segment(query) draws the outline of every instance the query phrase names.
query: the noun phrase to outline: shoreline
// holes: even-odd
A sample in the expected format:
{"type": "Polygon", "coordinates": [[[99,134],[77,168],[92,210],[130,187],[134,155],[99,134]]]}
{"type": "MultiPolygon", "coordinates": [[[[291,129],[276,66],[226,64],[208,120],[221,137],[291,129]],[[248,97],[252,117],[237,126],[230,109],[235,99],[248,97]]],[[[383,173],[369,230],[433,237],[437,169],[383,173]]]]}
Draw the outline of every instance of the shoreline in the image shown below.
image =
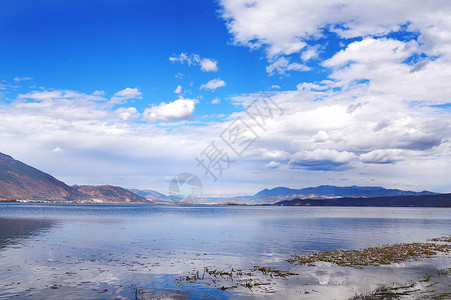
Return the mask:
{"type": "Polygon", "coordinates": [[[225,206],[230,207],[234,206],[238,207],[242,206],[247,207],[328,207],[332,208],[336,207],[361,208],[451,208],[451,204],[444,206],[433,206],[435,205],[427,206],[401,205],[394,206],[374,205],[316,205],[312,204],[308,205],[280,205],[275,203],[273,204],[257,204],[235,203],[184,203],[150,202],[96,202],[88,201],[84,202],[64,201],[60,201],[32,200],[9,199],[0,199],[0,203],[29,203],[52,204],[76,204],[99,205],[148,205],[153,206],[157,205],[168,206],[179,206],[183,207],[196,206],[205,206],[216,207],[225,206]]]}

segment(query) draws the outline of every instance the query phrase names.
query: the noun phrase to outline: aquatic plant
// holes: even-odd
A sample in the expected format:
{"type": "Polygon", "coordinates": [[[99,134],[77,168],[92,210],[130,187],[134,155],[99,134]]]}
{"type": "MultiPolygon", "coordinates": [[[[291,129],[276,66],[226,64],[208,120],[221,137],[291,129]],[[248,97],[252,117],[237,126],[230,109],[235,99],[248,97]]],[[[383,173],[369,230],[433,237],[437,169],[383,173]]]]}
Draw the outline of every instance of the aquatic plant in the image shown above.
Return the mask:
{"type": "MultiPolygon", "coordinates": [[[[293,255],[293,257],[287,260],[289,263],[303,265],[311,265],[317,262],[328,262],[342,266],[357,267],[372,265],[375,266],[384,265],[432,256],[441,253],[446,253],[451,251],[451,245],[427,242],[429,243],[402,243],[368,248],[357,250],[339,250],[325,251],[304,255],[293,255]]],[[[443,237],[436,240],[447,241],[448,237],[443,237]]]]}

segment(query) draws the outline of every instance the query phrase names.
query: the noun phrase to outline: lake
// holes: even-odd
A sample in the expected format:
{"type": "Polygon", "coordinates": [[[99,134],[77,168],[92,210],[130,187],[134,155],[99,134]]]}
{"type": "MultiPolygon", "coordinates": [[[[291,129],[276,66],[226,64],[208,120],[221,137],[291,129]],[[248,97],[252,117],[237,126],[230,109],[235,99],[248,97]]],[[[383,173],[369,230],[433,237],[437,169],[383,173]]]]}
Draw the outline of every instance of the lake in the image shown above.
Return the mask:
{"type": "Polygon", "coordinates": [[[316,266],[296,266],[285,261],[295,254],[305,254],[317,251],[340,249],[354,249],[403,242],[424,242],[429,239],[451,234],[451,208],[389,208],[319,207],[213,206],[121,205],[14,203],[0,203],[0,298],[15,297],[33,299],[165,299],[251,299],[255,298],[278,299],[346,299],[356,294],[369,291],[381,285],[403,284],[417,280],[423,276],[450,267],[450,255],[439,255],[432,258],[380,267],[349,268],[319,262],[316,266]],[[255,266],[273,268],[298,274],[284,277],[273,276],[256,270],[255,266]],[[240,270],[244,275],[233,278],[223,272],[240,270]],[[218,270],[212,274],[205,274],[205,270],[218,270]]]}

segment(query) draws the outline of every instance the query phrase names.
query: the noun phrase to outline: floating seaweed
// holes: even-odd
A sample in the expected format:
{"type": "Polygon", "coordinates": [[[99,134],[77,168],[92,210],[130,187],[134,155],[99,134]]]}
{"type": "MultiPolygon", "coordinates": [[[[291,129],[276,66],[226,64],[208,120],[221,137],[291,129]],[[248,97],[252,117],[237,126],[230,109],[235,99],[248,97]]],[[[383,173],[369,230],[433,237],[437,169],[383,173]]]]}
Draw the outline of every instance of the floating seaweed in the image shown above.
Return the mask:
{"type": "MultiPolygon", "coordinates": [[[[408,260],[429,257],[441,253],[446,253],[451,251],[451,245],[447,244],[441,244],[428,242],[426,243],[402,243],[368,248],[357,250],[340,250],[324,251],[301,256],[296,254],[291,258],[287,260],[289,263],[301,265],[311,265],[317,262],[328,262],[342,266],[357,267],[373,265],[371,266],[387,265],[393,263],[403,262],[408,260]]],[[[431,241],[449,242],[451,237],[440,237],[442,238],[432,239],[431,241]]]]}
{"type": "MultiPolygon", "coordinates": [[[[451,236],[447,236],[428,240],[426,243],[401,243],[368,248],[357,250],[335,250],[318,252],[301,256],[295,255],[286,261],[292,264],[311,266],[318,262],[327,262],[343,266],[359,268],[363,268],[363,266],[377,266],[417,259],[429,257],[441,253],[446,253],[451,252],[451,236]]],[[[271,267],[255,266],[251,269],[245,270],[241,269],[219,270],[204,265],[202,275],[200,271],[194,271],[187,276],[181,276],[176,280],[180,286],[186,283],[196,283],[199,281],[205,284],[213,286],[223,291],[234,288],[243,287],[248,289],[253,292],[257,288],[266,293],[274,293],[270,286],[272,278],[277,278],[284,279],[290,276],[300,275],[289,270],[279,270],[271,267]]],[[[391,288],[381,288],[370,295],[357,295],[355,299],[383,299],[376,297],[380,296],[393,297],[385,299],[394,299],[406,292],[391,288]]]]}
{"type": "Polygon", "coordinates": [[[429,274],[417,282],[403,285],[381,286],[372,291],[353,296],[348,300],[376,300],[399,299],[437,299],[435,300],[444,299],[450,299],[451,293],[447,287],[449,282],[445,283],[445,287],[441,286],[443,290],[436,290],[435,288],[439,283],[440,277],[449,275],[451,269],[449,267],[448,269],[438,270],[436,274],[429,274]],[[421,283],[430,283],[429,285],[425,286],[421,283]]]}
{"type": "Polygon", "coordinates": [[[248,288],[251,292],[255,288],[260,288],[267,292],[272,292],[271,290],[267,290],[263,287],[270,285],[270,282],[257,280],[255,274],[257,272],[262,274],[269,279],[275,277],[285,278],[289,276],[297,275],[299,274],[293,272],[266,267],[254,266],[254,268],[249,270],[235,269],[232,268],[231,271],[211,269],[204,266],[204,271],[202,276],[198,270],[187,276],[181,276],[176,280],[180,286],[185,282],[192,283],[200,281],[209,285],[212,284],[222,291],[229,289],[241,287],[248,288]],[[225,286],[223,282],[234,282],[235,284],[225,286]]]}

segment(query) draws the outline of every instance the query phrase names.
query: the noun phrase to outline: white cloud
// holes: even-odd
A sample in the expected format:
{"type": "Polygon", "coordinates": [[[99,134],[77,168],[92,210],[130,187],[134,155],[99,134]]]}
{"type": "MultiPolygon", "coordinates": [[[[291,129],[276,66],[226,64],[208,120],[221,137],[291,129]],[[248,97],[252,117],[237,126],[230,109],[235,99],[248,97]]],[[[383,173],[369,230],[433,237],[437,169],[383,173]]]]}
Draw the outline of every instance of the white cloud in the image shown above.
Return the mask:
{"type": "Polygon", "coordinates": [[[52,150],[52,152],[59,152],[63,151],[63,149],[57,146],[57,147],[52,150]]]}
{"type": "Polygon", "coordinates": [[[303,51],[301,55],[301,59],[304,61],[308,61],[312,59],[316,58],[319,56],[319,52],[318,52],[320,47],[319,45],[315,45],[317,46],[309,47],[303,51]]]}
{"type": "Polygon", "coordinates": [[[277,150],[273,150],[275,151],[267,151],[262,154],[261,157],[266,159],[279,160],[287,160],[289,157],[289,153],[285,151],[277,150]]]}
{"type": "Polygon", "coordinates": [[[106,93],[102,90],[97,90],[93,92],[92,95],[99,96],[104,96],[105,94],[106,93]]]}
{"type": "Polygon", "coordinates": [[[182,90],[182,86],[180,85],[178,85],[175,91],[174,92],[174,93],[179,94],[181,94],[182,90]]]}
{"type": "Polygon", "coordinates": [[[96,91],[90,95],[74,91],[68,90],[44,90],[42,91],[35,91],[25,94],[20,94],[18,97],[19,100],[32,100],[41,102],[62,101],[72,101],[73,103],[77,103],[89,101],[104,101],[105,99],[96,91]]]}
{"type": "Polygon", "coordinates": [[[306,169],[315,170],[326,170],[324,171],[332,170],[341,169],[347,165],[355,156],[355,154],[350,152],[344,151],[340,152],[336,150],[324,149],[316,149],[312,151],[304,151],[296,153],[291,156],[290,165],[295,166],[302,167],[306,169]]]}
{"type": "MultiPolygon", "coordinates": [[[[326,82],[302,86],[300,90],[272,92],[271,97],[284,111],[284,115],[267,123],[266,132],[249,122],[260,137],[244,156],[225,173],[220,186],[209,186],[209,190],[226,192],[240,179],[240,192],[256,192],[261,188],[273,185],[297,186],[324,184],[365,184],[414,189],[445,189],[447,171],[451,166],[451,145],[450,112],[443,109],[414,105],[385,94],[375,95],[367,88],[354,87],[346,90],[331,90],[332,83],[327,83],[327,88],[315,89],[316,85],[324,88],[326,82]],[[354,103],[368,103],[349,113],[347,108],[354,103]],[[262,172],[264,159],[267,168],[272,168],[271,172],[262,172]],[[400,149],[401,153],[392,153],[391,149],[400,149]],[[249,182],[249,177],[256,181],[249,182]]],[[[33,92],[20,96],[15,102],[0,104],[0,138],[5,152],[27,158],[28,163],[43,167],[58,178],[73,183],[111,183],[121,185],[139,185],[164,191],[168,188],[162,177],[174,176],[182,169],[195,173],[200,171],[193,164],[193,158],[197,155],[226,128],[228,124],[236,115],[229,115],[219,121],[209,118],[207,126],[195,126],[182,122],[168,130],[154,122],[180,119],[191,116],[195,106],[195,100],[180,99],[170,103],[163,103],[148,109],[145,114],[153,124],[138,122],[123,122],[118,118],[117,111],[107,104],[102,96],[71,91],[50,90],[33,92]],[[61,161],[44,155],[57,145],[64,149],[61,153],[61,161]],[[111,156],[115,161],[115,169],[111,168],[111,156]],[[36,152],[45,159],[36,160],[36,152]],[[75,158],[73,163],[66,158],[70,156],[75,158]],[[105,153],[100,160],[98,153],[105,153]],[[80,160],[87,163],[77,165],[80,160]],[[193,102],[184,103],[179,100],[193,102]]],[[[241,95],[244,104],[256,99],[257,95],[241,95]]],[[[209,183],[209,177],[201,177],[206,187],[209,183]]]]}
{"type": "Polygon", "coordinates": [[[386,164],[393,163],[399,161],[401,161],[405,159],[402,155],[402,151],[398,149],[379,149],[377,150],[371,151],[371,152],[360,155],[360,160],[365,163],[380,164],[386,164]]]}
{"type": "Polygon", "coordinates": [[[211,80],[205,84],[201,85],[200,89],[216,90],[217,88],[226,86],[226,83],[222,80],[218,78],[219,79],[215,79],[211,80]]]}
{"type": "Polygon", "coordinates": [[[329,136],[326,131],[322,130],[321,130],[315,135],[314,140],[315,142],[319,143],[326,142],[329,138],[329,136]]]}
{"type": "Polygon", "coordinates": [[[217,98],[214,98],[211,102],[211,104],[220,104],[221,103],[221,99],[217,98]]]}
{"type": "Polygon", "coordinates": [[[415,64],[406,64],[405,60],[418,53],[419,45],[415,40],[406,42],[382,38],[378,39],[368,38],[361,41],[349,44],[347,48],[339,52],[323,63],[327,67],[331,67],[334,71],[330,77],[335,80],[337,86],[346,87],[351,86],[360,80],[367,80],[371,92],[378,95],[385,94],[389,97],[395,98],[399,101],[423,101],[429,104],[442,104],[451,102],[451,86],[447,83],[451,82],[451,60],[445,54],[435,59],[427,59],[415,64]]]}
{"type": "Polygon", "coordinates": [[[156,106],[154,105],[150,108],[145,109],[143,115],[144,119],[150,122],[167,121],[182,120],[192,118],[195,107],[197,100],[189,99],[184,99],[183,98],[167,103],[163,102],[156,106]]]}
{"type": "Polygon", "coordinates": [[[135,107],[131,107],[125,108],[126,107],[121,107],[116,110],[116,113],[120,119],[125,120],[134,120],[139,118],[140,116],[140,115],[135,107]]]}
{"type": "Polygon", "coordinates": [[[14,80],[15,81],[17,82],[24,81],[32,80],[32,77],[15,77],[14,80]]]}
{"type": "Polygon", "coordinates": [[[127,88],[129,87],[125,88],[125,89],[115,93],[112,98],[111,97],[110,103],[115,104],[122,104],[127,102],[128,100],[133,99],[141,99],[142,97],[142,93],[136,88],[127,88]]]}
{"type": "Polygon", "coordinates": [[[265,168],[275,169],[276,168],[280,166],[280,163],[275,161],[272,161],[270,162],[266,164],[265,163],[265,168]]]}
{"type": "Polygon", "coordinates": [[[268,66],[266,68],[267,73],[272,74],[276,72],[279,74],[284,74],[288,71],[308,71],[311,69],[310,68],[304,65],[297,63],[290,63],[289,60],[284,57],[280,57],[280,58],[268,66]]]}
{"type": "Polygon", "coordinates": [[[174,62],[178,62],[183,64],[185,63],[189,65],[200,66],[202,71],[207,72],[217,72],[218,70],[217,61],[209,58],[202,58],[198,55],[196,54],[192,54],[188,55],[188,54],[182,52],[177,56],[173,56],[169,58],[170,61],[174,63],[174,62]]]}
{"type": "MultiPolygon", "coordinates": [[[[450,1],[361,1],[345,2],[328,0],[321,2],[287,0],[283,3],[266,0],[255,1],[223,0],[224,16],[235,43],[265,50],[271,73],[276,74],[301,69],[300,63],[317,59],[326,71],[318,82],[300,82],[295,90],[270,91],[271,98],[284,110],[284,116],[267,121],[266,131],[249,122],[260,138],[223,176],[219,185],[210,185],[211,191],[226,192],[230,189],[251,192],[273,185],[298,186],[325,184],[346,184],[379,185],[417,190],[429,189],[449,192],[448,172],[451,167],[451,110],[429,105],[451,103],[451,21],[449,17],[450,1]],[[328,52],[322,38],[327,30],[335,32],[342,45],[337,53],[328,52]],[[321,63],[322,51],[331,55],[321,63]],[[274,168],[269,172],[262,172],[263,160],[267,168],[274,168]],[[358,37],[352,43],[347,37],[358,37]]],[[[45,161],[47,171],[54,161],[55,175],[63,174],[73,182],[108,178],[110,183],[123,184],[118,178],[128,177],[128,184],[138,183],[155,189],[160,181],[164,183],[162,191],[168,187],[163,177],[176,175],[180,170],[202,173],[200,169],[192,168],[193,160],[239,113],[224,116],[220,121],[212,117],[190,122],[171,122],[166,129],[161,123],[123,122],[117,117],[120,112],[126,118],[135,114],[131,109],[113,110],[102,92],[84,93],[66,90],[40,90],[19,96],[10,103],[0,102],[0,140],[5,152],[21,154],[29,163],[45,161]],[[58,161],[44,158],[57,144],[64,149],[58,156],[67,155],[66,160],[58,161]],[[109,158],[114,157],[114,169],[109,158]],[[100,160],[98,153],[105,153],[100,160]]],[[[149,122],[183,120],[193,116],[196,100],[180,99],[173,102],[160,104],[147,109],[144,116],[149,122]]],[[[197,55],[182,54],[169,60],[201,67],[204,60],[204,71],[213,70],[213,65],[197,55]]],[[[233,103],[246,107],[258,94],[230,96],[233,103]]],[[[202,177],[203,183],[208,186],[209,177],[202,177]]]]}
{"type": "Polygon", "coordinates": [[[169,60],[174,63],[174,62],[178,62],[183,63],[187,62],[189,66],[190,65],[192,64],[192,60],[188,58],[188,55],[184,53],[182,53],[178,56],[173,56],[169,57],[169,60]]]}
{"type": "Polygon", "coordinates": [[[342,50],[336,54],[330,59],[324,62],[324,66],[331,67],[339,67],[347,64],[351,62],[354,63],[358,63],[375,66],[375,64],[380,64],[390,62],[400,63],[418,50],[418,44],[414,41],[408,42],[404,42],[396,40],[383,38],[379,39],[367,38],[361,41],[351,43],[345,50],[342,50]]]}
{"type": "Polygon", "coordinates": [[[389,0],[344,2],[340,0],[332,0],[317,2],[312,2],[308,0],[285,0],[282,6],[279,2],[268,0],[259,0],[253,1],[251,6],[247,0],[223,0],[219,2],[223,7],[223,17],[227,22],[228,31],[233,35],[235,43],[254,48],[265,47],[269,57],[297,53],[306,46],[305,40],[319,39],[324,34],[323,29],[328,29],[335,32],[341,37],[347,38],[384,35],[390,32],[399,30],[401,25],[409,24],[408,28],[414,31],[418,30],[422,32],[423,39],[429,49],[446,47],[444,43],[449,44],[451,37],[447,33],[451,24],[447,12],[451,5],[450,1],[441,1],[427,2],[420,0],[401,0],[394,3],[389,0]]]}
{"type": "Polygon", "coordinates": [[[207,72],[214,72],[218,71],[217,63],[218,62],[207,58],[203,59],[202,59],[200,63],[201,65],[201,70],[207,72]]]}
{"type": "Polygon", "coordinates": [[[21,94],[17,96],[17,101],[12,104],[16,113],[20,114],[23,113],[33,115],[50,116],[59,119],[78,120],[95,119],[104,118],[109,114],[104,109],[104,104],[107,99],[95,92],[91,94],[86,94],[75,91],[67,90],[42,90],[40,91],[33,91],[26,94],[21,94]]]}

